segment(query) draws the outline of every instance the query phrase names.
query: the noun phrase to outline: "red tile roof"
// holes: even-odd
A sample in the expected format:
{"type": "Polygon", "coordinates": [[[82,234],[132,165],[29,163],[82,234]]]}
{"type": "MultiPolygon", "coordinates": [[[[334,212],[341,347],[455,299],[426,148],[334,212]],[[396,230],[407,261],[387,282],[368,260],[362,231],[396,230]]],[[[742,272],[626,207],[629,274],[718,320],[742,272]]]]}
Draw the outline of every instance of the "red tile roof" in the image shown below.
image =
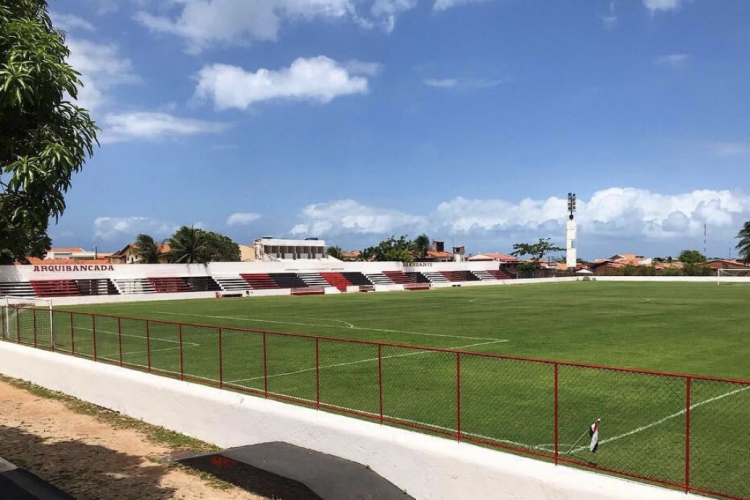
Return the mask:
{"type": "Polygon", "coordinates": [[[507,262],[519,262],[519,259],[513,256],[508,255],[499,253],[481,253],[468,258],[467,260],[477,261],[484,260],[489,260],[507,262]]]}
{"type": "Polygon", "coordinates": [[[87,252],[82,248],[72,247],[53,247],[48,251],[51,253],[63,253],[67,252],[72,253],[83,253],[87,252]]]}

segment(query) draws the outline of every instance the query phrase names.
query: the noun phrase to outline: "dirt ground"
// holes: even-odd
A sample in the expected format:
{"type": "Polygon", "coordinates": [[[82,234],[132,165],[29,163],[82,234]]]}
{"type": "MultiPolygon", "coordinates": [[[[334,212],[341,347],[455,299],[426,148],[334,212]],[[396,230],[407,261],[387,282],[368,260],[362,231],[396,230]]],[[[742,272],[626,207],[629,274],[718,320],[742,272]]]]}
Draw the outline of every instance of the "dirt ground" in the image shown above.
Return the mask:
{"type": "Polygon", "coordinates": [[[226,500],[257,500],[262,498],[216,480],[161,463],[159,459],[170,454],[174,449],[149,438],[143,431],[132,428],[124,428],[97,416],[73,411],[66,402],[41,396],[0,379],[0,455],[11,462],[30,471],[80,500],[120,499],[127,500],[207,499],[226,500]]]}

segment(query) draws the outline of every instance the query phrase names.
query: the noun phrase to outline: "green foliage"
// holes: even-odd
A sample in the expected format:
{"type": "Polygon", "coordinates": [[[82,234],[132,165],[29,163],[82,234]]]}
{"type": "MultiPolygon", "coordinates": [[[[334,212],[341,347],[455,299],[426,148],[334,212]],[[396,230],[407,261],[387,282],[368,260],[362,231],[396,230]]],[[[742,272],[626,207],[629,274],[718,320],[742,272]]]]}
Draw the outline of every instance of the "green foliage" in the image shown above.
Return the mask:
{"type": "Polygon", "coordinates": [[[745,264],[750,264],[750,221],[746,221],[736,237],[740,240],[736,247],[739,252],[739,257],[743,260],[745,264]]]}
{"type": "Polygon", "coordinates": [[[28,256],[43,257],[50,244],[46,234],[50,217],[58,218],[65,210],[64,194],[70,188],[73,174],[80,171],[86,159],[93,154],[97,129],[87,111],[73,104],[69,99],[75,99],[81,82],[78,74],[65,60],[70,54],[64,42],[64,34],[54,29],[48,14],[46,0],[3,0],[0,4],[0,222],[0,250],[3,260],[24,260],[28,256]]]}
{"type": "Polygon", "coordinates": [[[238,244],[226,236],[210,231],[205,231],[198,229],[204,236],[207,242],[208,250],[207,262],[237,262],[241,261],[241,252],[238,244]]]}
{"type": "Polygon", "coordinates": [[[337,246],[331,246],[326,249],[326,251],[327,255],[340,260],[342,259],[342,253],[343,251],[341,247],[337,246]]]}
{"type": "Polygon", "coordinates": [[[139,234],[134,244],[135,248],[135,253],[138,259],[136,263],[145,264],[157,264],[162,256],[161,245],[156,243],[150,235],[144,234],[139,234]]]}
{"type": "Polygon", "coordinates": [[[683,250],[679,255],[678,260],[683,263],[684,273],[689,276],[706,276],[711,274],[710,268],[706,265],[707,259],[702,253],[696,250],[683,250]]]}
{"type": "Polygon", "coordinates": [[[707,260],[703,254],[697,250],[683,250],[679,255],[678,260],[684,264],[694,264],[705,263],[707,260]]]}
{"type": "Polygon", "coordinates": [[[361,260],[374,261],[414,262],[414,243],[408,239],[404,234],[397,239],[393,236],[380,242],[377,246],[369,247],[362,251],[361,260]]]}
{"type": "Polygon", "coordinates": [[[238,245],[226,236],[191,226],[182,226],[167,240],[171,248],[165,255],[170,263],[190,264],[214,262],[239,262],[241,258],[241,253],[238,245]]]}
{"type": "Polygon", "coordinates": [[[558,247],[551,243],[549,238],[540,238],[537,243],[517,243],[513,245],[514,251],[510,254],[517,257],[526,255],[530,255],[535,264],[534,269],[539,267],[539,262],[544,256],[554,252],[558,252],[566,249],[558,247]]]}
{"type": "Polygon", "coordinates": [[[414,239],[413,244],[413,250],[416,258],[421,259],[426,258],[428,250],[430,249],[430,238],[425,234],[421,234],[414,239]]]}

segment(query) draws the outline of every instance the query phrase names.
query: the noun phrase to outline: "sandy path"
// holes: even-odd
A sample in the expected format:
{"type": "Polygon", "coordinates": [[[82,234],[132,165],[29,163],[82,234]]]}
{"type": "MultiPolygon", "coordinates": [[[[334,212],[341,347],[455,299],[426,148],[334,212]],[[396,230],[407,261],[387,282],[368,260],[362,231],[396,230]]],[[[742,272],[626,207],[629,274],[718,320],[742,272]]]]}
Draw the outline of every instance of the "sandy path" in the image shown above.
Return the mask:
{"type": "Polygon", "coordinates": [[[79,500],[117,499],[154,500],[178,499],[255,500],[262,498],[236,488],[218,489],[197,475],[151,461],[145,457],[160,457],[171,453],[169,448],[152,442],[138,430],[118,428],[93,416],[74,412],[61,401],[41,397],[0,380],[0,455],[11,462],[27,469],[67,492],[79,500]]]}

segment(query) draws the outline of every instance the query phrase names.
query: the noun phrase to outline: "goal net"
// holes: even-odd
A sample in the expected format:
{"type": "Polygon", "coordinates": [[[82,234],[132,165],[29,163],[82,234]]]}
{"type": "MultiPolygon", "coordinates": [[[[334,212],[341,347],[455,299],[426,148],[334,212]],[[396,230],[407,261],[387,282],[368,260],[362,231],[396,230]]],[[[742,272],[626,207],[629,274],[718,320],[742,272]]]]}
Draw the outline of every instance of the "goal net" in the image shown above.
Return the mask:
{"type": "Polygon", "coordinates": [[[52,303],[51,299],[4,296],[0,296],[0,334],[3,340],[37,346],[52,347],[54,340],[52,303]]]}
{"type": "Polygon", "coordinates": [[[717,273],[717,284],[738,283],[746,283],[750,284],[750,268],[745,269],[719,269],[717,273]]]}

